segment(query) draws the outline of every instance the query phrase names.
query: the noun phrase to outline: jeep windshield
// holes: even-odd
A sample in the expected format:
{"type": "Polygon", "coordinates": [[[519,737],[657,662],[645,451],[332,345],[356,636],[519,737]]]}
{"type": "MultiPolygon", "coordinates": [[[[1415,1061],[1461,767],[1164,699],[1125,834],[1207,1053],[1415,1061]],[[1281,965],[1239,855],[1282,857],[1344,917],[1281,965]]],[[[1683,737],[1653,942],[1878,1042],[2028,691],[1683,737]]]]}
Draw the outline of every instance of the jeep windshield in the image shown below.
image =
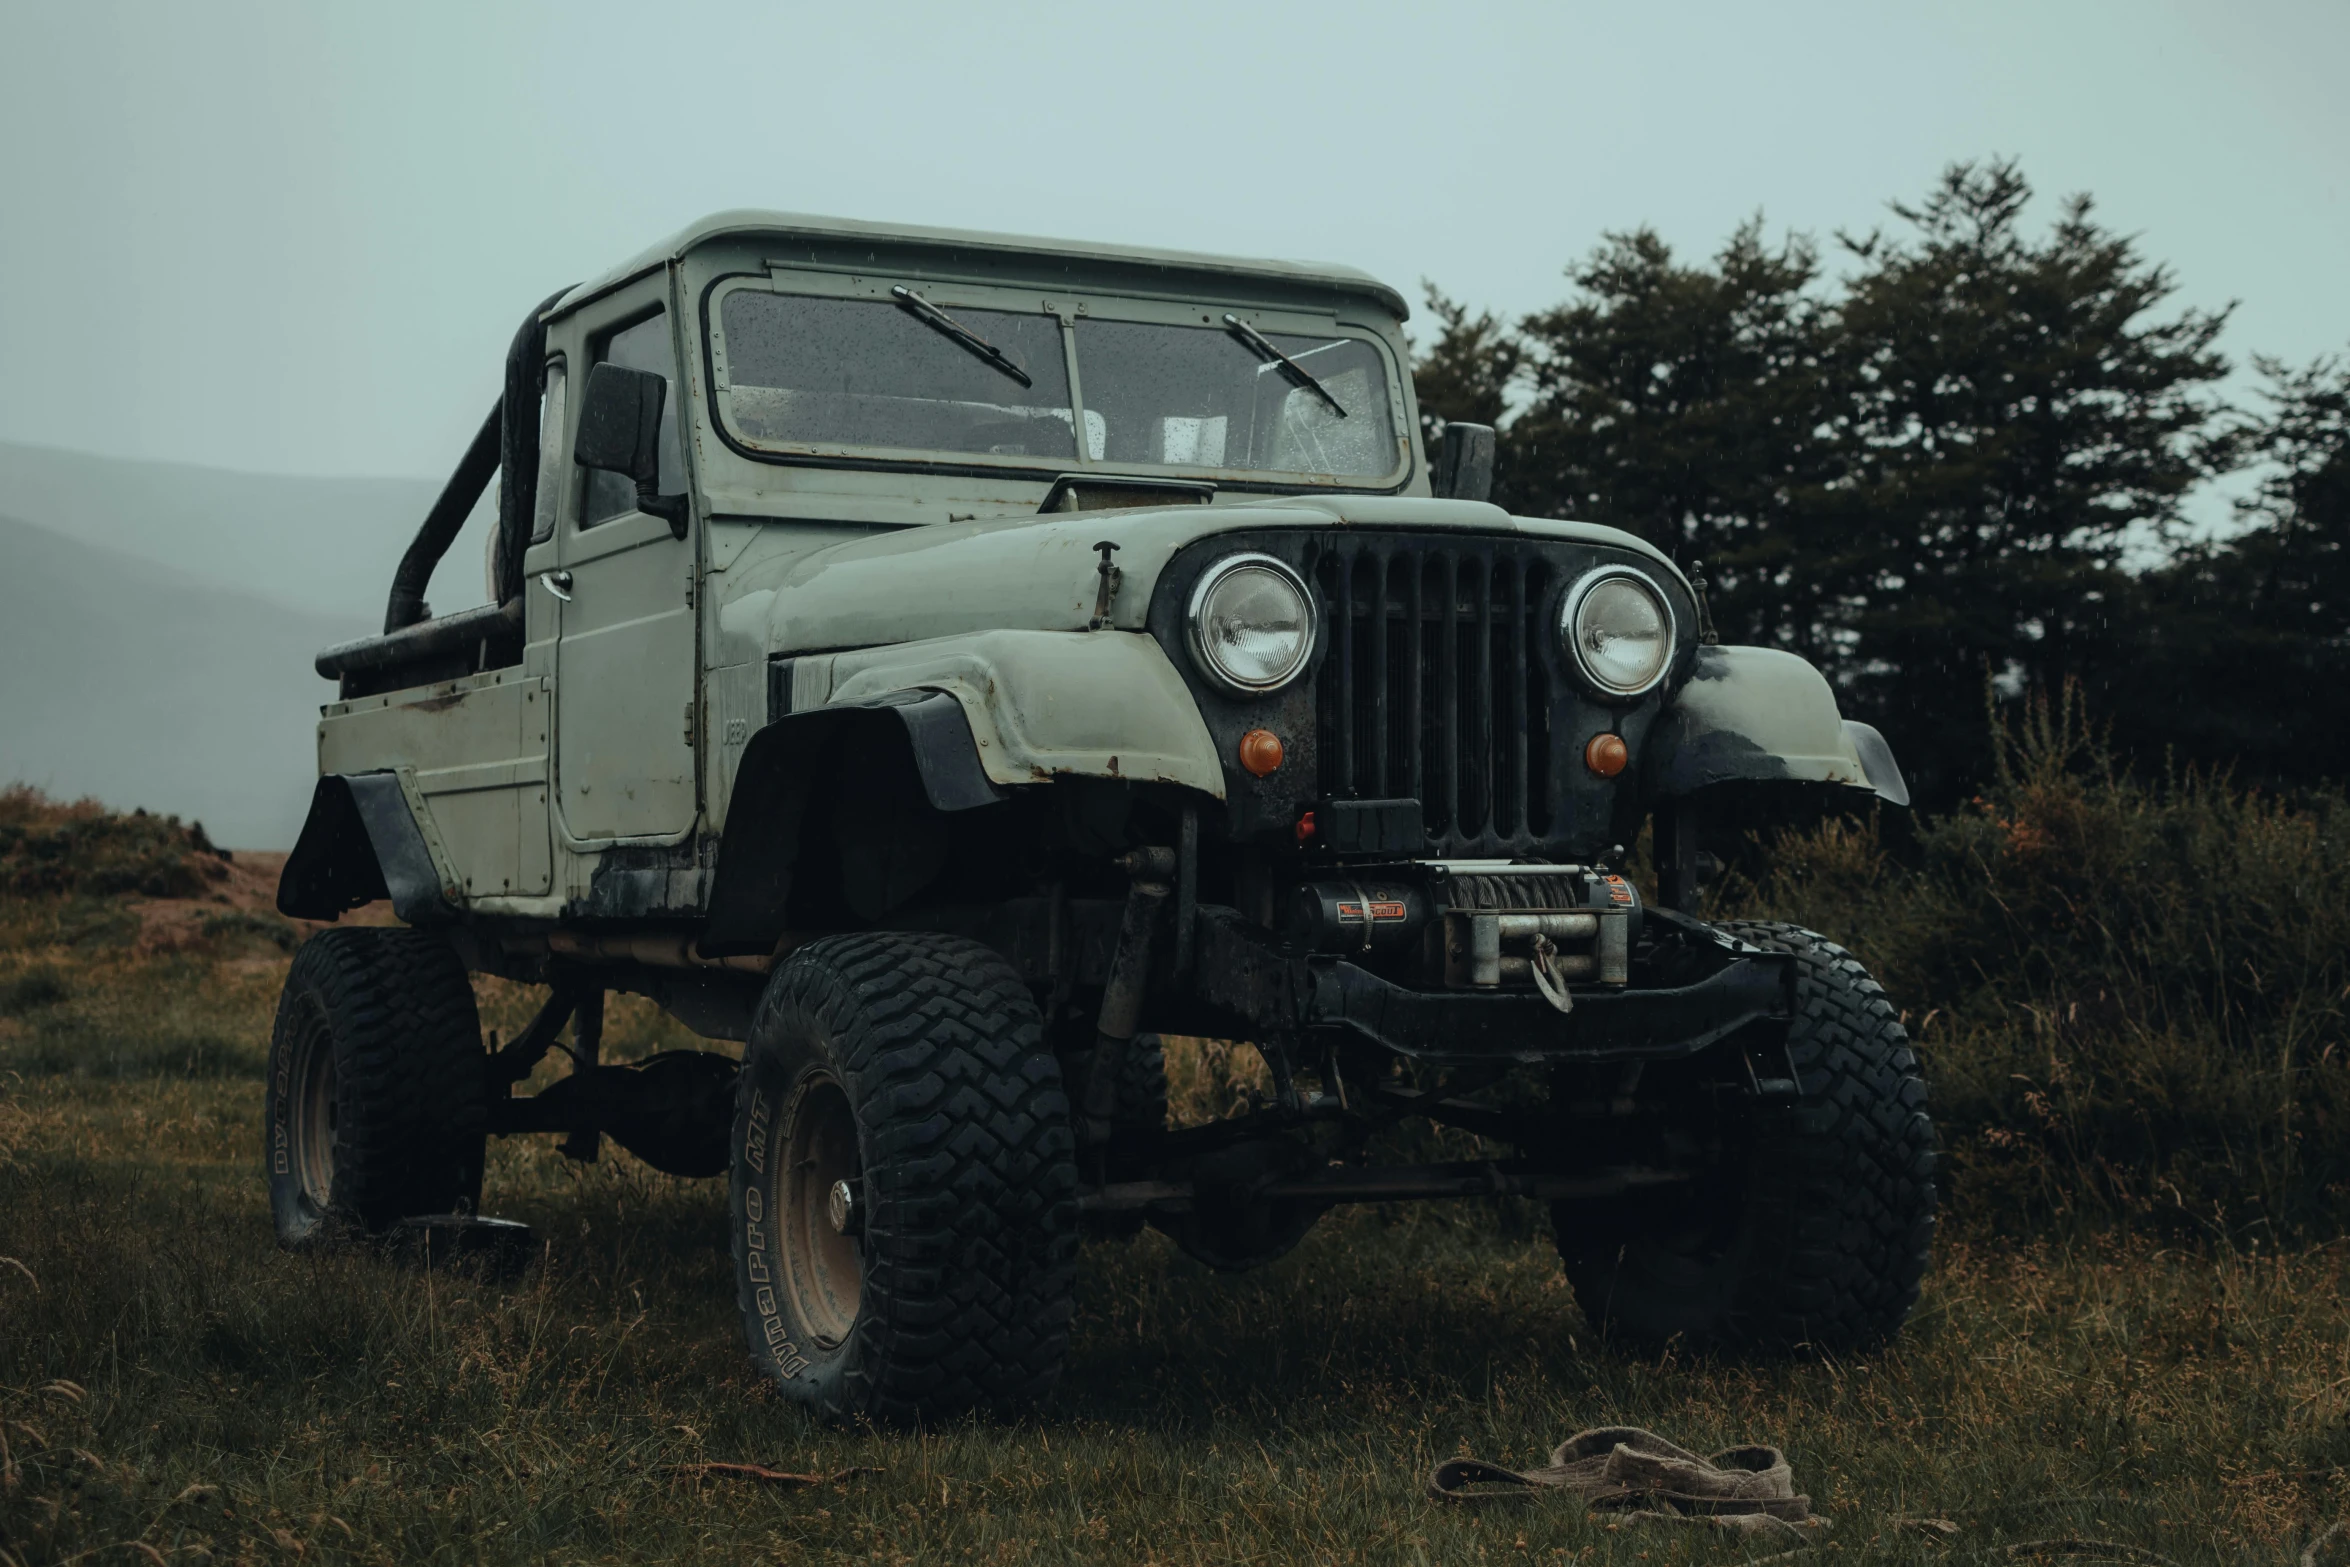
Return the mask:
{"type": "Polygon", "coordinates": [[[1175,470],[1359,485],[1393,481],[1403,464],[1385,358],[1372,339],[1339,331],[1298,332],[1241,312],[1197,311],[1189,320],[1122,319],[969,306],[944,287],[847,297],[777,292],[749,281],[719,295],[711,342],[719,416],[728,437],[753,455],[932,459],[1057,471],[1099,465],[1122,471],[1175,470]]]}

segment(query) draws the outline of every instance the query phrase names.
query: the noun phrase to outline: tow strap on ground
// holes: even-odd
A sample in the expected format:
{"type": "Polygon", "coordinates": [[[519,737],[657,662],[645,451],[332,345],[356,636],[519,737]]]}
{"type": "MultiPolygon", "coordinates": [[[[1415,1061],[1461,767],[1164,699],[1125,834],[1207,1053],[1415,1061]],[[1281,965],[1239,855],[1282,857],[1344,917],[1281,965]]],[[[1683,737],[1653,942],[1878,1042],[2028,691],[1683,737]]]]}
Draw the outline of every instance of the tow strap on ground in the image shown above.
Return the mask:
{"type": "MultiPolygon", "coordinates": [[[[1802,1547],[1829,1530],[1829,1521],[1812,1515],[1808,1496],[1795,1492],[1791,1467],[1779,1449],[1761,1445],[1730,1447],[1707,1460],[1639,1427],[1601,1427],[1579,1433],[1558,1446],[1544,1467],[1520,1472],[1471,1457],[1438,1463],[1428,1479],[1428,1493],[1434,1501],[1469,1504],[1526,1501],[1545,1491],[1562,1491],[1583,1500],[1591,1510],[1631,1520],[1705,1525],[1802,1547]]],[[[2160,1567],[2176,1567],[2171,1559],[2144,1547],[2113,1541],[2068,1537],[2021,1542],[1974,1553],[1972,1559],[1998,1556],[2011,1561],[2062,1557],[2160,1567]]],[[[2350,1519],[2342,1519],[2317,1534],[2299,1555],[2298,1567],[2316,1567],[2334,1541],[2350,1537],[2350,1519]]],[[[1893,1527],[1947,1541],[1963,1532],[1947,1518],[1894,1518],[1893,1527]]]]}
{"type": "Polygon", "coordinates": [[[1457,1458],[1438,1464],[1429,1478],[1429,1496],[1444,1502],[1477,1503],[1527,1499],[1547,1489],[1576,1495],[1592,1509],[1640,1521],[1694,1523],[1769,1539],[1805,1542],[1828,1530],[1828,1521],[1811,1515],[1809,1497],[1795,1491],[1791,1467],[1778,1448],[1758,1445],[1732,1447],[1705,1459],[1639,1427],[1603,1427],[1581,1432],[1557,1446],[1545,1467],[1520,1472],[1474,1458],[1457,1458]]]}

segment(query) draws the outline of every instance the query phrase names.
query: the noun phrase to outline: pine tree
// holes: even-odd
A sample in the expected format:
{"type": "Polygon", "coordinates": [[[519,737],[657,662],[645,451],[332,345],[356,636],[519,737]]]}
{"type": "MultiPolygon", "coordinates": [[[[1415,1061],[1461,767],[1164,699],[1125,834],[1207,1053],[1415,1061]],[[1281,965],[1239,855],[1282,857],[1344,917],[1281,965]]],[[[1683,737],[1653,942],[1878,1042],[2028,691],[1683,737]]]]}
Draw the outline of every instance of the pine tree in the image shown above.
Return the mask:
{"type": "Polygon", "coordinates": [[[1501,501],[1520,511],[1610,524],[1642,535],[1686,566],[1702,559],[1715,586],[1714,607],[1724,637],[1816,649],[1817,617],[1807,599],[1805,578],[1792,572],[1800,520],[1832,473],[1821,426],[1831,409],[1829,311],[1816,295],[1818,256],[1804,240],[1768,247],[1759,218],[1740,227],[1709,265],[1682,265],[1652,230],[1611,236],[1571,276],[1579,297],[1528,319],[1521,328],[1529,405],[1507,432],[1501,501]]]}
{"type": "MultiPolygon", "coordinates": [[[[1430,292],[1444,333],[1419,373],[1424,407],[1438,418],[1498,417],[1518,390],[1526,406],[1503,424],[1496,498],[1520,513],[1607,522],[1644,536],[1683,564],[1706,563],[1723,639],[1790,648],[1818,662],[1838,682],[1847,712],[1885,728],[1923,800],[1946,805],[1972,786],[1989,754],[1982,699],[1987,678],[2009,697],[2083,678],[2096,693],[2127,683],[2161,633],[2150,582],[2130,575],[2124,553],[2176,545],[2183,497],[2257,438],[2309,444],[2324,416],[2305,386],[2268,437],[2229,429],[2215,389],[2228,367],[2214,347],[2226,312],[2170,311],[2173,277],[2099,222],[2087,196],[2068,199],[2044,234],[2025,232],[2031,188],[2014,162],[1953,164],[1919,203],[1894,205],[1895,231],[1841,241],[1851,275],[1831,282],[1808,241],[1766,244],[1759,219],[1743,224],[1708,263],[1684,264],[1648,229],[1610,236],[1570,274],[1571,298],[1510,328],[1430,292]]],[[[2249,569],[2235,554],[2201,562],[2215,594],[2219,575],[2249,569]]]]}
{"type": "Polygon", "coordinates": [[[1922,204],[1894,207],[1908,232],[1845,242],[1859,266],[1836,313],[1837,379],[1847,404],[1838,424],[1839,469],[1800,569],[1824,578],[1843,655],[1836,670],[1851,711],[1881,723],[1930,799],[1949,800],[1979,772],[1984,738],[1978,715],[1987,674],[2004,694],[2049,689],[2111,660],[2118,605],[2133,589],[2122,567],[2125,546],[2175,539],[2182,498],[2225,459],[2215,387],[2228,368],[2214,347],[2226,313],[2188,310],[2156,318],[2175,289],[2171,274],[2096,221],[2089,197],[2070,197],[2044,239],[2026,236],[2021,218],[2032,191],[2014,162],[1952,165],[1922,204]]]}
{"type": "Polygon", "coordinates": [[[1426,304],[1441,326],[1435,343],[1415,358],[1414,381],[1423,435],[1432,450],[1446,423],[1457,421],[1501,427],[1509,416],[1511,397],[1523,366],[1524,347],[1514,332],[1490,311],[1471,316],[1467,308],[1424,283],[1426,304]]]}
{"type": "Polygon", "coordinates": [[[2350,358],[2323,358],[2300,370],[2260,357],[2266,409],[2242,420],[2235,432],[2242,458],[2264,470],[2261,482],[2236,508],[2246,530],[2230,540],[2191,545],[2140,580],[2130,628],[2115,640],[2115,669],[2091,694],[2098,711],[2110,716],[2117,746],[2147,764],[2173,760],[2235,766],[2241,776],[2275,785],[2350,777],[2350,730],[2340,720],[2350,688],[2350,358]]]}

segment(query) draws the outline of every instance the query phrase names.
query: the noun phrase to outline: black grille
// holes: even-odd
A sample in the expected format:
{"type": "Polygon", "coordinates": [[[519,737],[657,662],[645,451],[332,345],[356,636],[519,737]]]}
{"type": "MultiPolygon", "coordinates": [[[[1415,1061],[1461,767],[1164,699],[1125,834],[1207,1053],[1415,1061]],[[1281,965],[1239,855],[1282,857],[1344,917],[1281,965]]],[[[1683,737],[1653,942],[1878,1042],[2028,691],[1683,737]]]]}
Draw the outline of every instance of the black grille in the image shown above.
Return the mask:
{"type": "Polygon", "coordinates": [[[1432,853],[1455,854],[1511,850],[1545,835],[1551,826],[1548,681],[1538,641],[1551,570],[1539,556],[1507,539],[1447,543],[1370,536],[1334,540],[1314,563],[1313,581],[1328,629],[1328,649],[1318,677],[1320,783],[1323,795],[1338,799],[1413,797],[1421,802],[1432,853]]]}

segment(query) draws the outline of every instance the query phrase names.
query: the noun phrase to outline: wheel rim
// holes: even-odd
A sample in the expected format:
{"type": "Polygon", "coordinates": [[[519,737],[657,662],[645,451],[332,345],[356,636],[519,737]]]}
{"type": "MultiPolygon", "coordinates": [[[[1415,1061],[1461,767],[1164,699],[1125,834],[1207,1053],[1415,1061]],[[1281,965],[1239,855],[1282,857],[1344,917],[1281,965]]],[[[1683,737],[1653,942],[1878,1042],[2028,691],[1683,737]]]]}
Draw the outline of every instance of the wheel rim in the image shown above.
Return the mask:
{"type": "Polygon", "coordinates": [[[863,1269],[861,1239],[835,1225],[836,1212],[846,1221],[849,1207],[836,1201],[835,1188],[846,1181],[853,1192],[860,1174],[855,1117],[844,1089],[827,1074],[816,1073],[803,1080],[793,1100],[786,1127],[780,1209],[782,1282],[794,1314],[817,1344],[829,1350],[846,1340],[859,1312],[863,1269]]]}
{"type": "Polygon", "coordinates": [[[330,1041],[321,1029],[306,1035],[298,1058],[292,1105],[291,1138],[294,1170],[305,1199],[319,1212],[326,1212],[331,1202],[339,1117],[338,1080],[330,1041]]]}

